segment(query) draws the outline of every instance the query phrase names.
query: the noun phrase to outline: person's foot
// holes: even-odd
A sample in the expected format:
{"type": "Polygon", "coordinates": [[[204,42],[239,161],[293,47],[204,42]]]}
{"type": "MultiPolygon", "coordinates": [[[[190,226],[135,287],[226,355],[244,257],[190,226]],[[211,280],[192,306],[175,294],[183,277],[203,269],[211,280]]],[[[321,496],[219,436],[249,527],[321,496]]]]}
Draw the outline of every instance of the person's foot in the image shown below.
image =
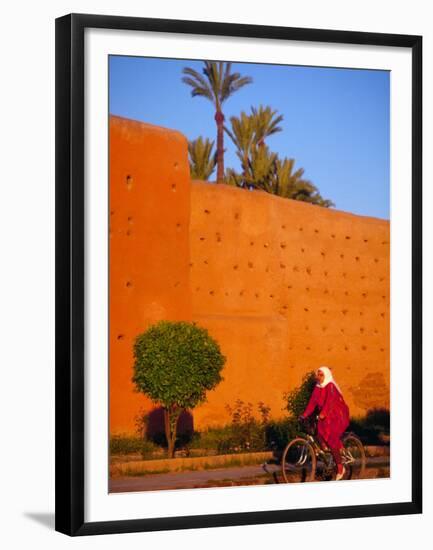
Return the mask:
{"type": "Polygon", "coordinates": [[[345,467],[339,463],[336,476],[336,480],[338,481],[342,479],[343,479],[345,472],[345,467]]]}

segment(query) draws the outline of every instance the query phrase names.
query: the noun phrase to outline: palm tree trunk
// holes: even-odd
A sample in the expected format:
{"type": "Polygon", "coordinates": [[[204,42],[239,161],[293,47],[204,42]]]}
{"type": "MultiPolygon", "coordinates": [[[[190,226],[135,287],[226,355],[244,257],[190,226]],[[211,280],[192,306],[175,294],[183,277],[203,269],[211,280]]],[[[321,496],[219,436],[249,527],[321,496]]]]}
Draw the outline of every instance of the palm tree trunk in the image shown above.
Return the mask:
{"type": "Polygon", "coordinates": [[[217,183],[224,183],[224,131],[223,127],[224,123],[224,114],[220,111],[216,111],[215,119],[217,126],[217,147],[216,151],[217,157],[217,183]]]}

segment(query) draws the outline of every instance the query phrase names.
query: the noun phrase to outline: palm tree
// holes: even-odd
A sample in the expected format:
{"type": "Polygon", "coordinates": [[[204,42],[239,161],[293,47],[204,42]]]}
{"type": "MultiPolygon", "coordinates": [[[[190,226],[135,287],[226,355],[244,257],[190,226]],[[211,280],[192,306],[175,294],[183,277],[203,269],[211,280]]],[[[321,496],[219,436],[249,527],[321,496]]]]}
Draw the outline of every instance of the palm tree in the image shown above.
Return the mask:
{"type": "Polygon", "coordinates": [[[191,96],[203,96],[213,103],[215,110],[215,119],[217,127],[217,183],[222,183],[224,180],[224,115],[222,111],[222,107],[225,101],[234,93],[244,86],[252,82],[251,77],[243,77],[238,73],[231,73],[231,62],[204,62],[203,76],[195,70],[189,67],[184,67],[182,81],[192,87],[191,96]]]}
{"type": "Polygon", "coordinates": [[[248,169],[248,162],[255,139],[255,130],[252,118],[244,112],[242,110],[240,117],[234,116],[230,117],[231,129],[230,131],[225,125],[224,129],[233,142],[237,149],[236,153],[241,163],[244,176],[248,169]]]}
{"type": "Polygon", "coordinates": [[[255,140],[258,146],[263,146],[265,138],[283,130],[278,124],[283,121],[283,115],[277,115],[277,110],[272,110],[270,106],[263,107],[261,104],[258,110],[257,108],[251,107],[252,112],[251,117],[255,132],[255,140]]]}
{"type": "Polygon", "coordinates": [[[307,202],[325,207],[331,207],[335,206],[333,202],[327,199],[323,199],[315,185],[309,180],[303,179],[304,169],[300,168],[294,171],[295,160],[286,158],[282,160],[278,158],[275,163],[275,176],[273,189],[273,193],[279,196],[301,201],[307,202]]]}
{"type": "Polygon", "coordinates": [[[214,141],[210,141],[208,138],[204,139],[200,136],[195,140],[188,142],[188,148],[190,169],[191,179],[208,180],[215,168],[216,164],[216,153],[213,153],[214,141]]]}

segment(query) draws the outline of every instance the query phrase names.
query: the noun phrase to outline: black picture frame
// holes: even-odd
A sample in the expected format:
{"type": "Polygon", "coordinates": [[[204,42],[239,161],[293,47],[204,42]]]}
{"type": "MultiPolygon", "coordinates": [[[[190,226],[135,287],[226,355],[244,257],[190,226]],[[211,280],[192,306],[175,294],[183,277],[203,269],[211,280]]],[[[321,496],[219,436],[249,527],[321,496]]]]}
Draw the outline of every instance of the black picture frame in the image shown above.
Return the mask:
{"type": "Polygon", "coordinates": [[[234,24],[81,14],[70,14],[56,20],[56,245],[56,404],[55,505],[56,511],[55,530],[71,536],[212,527],[408,514],[422,513],[422,37],[405,35],[234,24]],[[84,83],[84,59],[85,51],[84,32],[86,28],[110,29],[259,38],[345,44],[355,44],[411,48],[412,54],[412,371],[412,499],[406,502],[351,506],[265,511],[208,515],[150,518],[85,523],[84,398],[84,332],[85,328],[84,305],[85,281],[84,275],[85,247],[84,209],[85,205],[84,180],[84,112],[85,106],[84,83]]]}

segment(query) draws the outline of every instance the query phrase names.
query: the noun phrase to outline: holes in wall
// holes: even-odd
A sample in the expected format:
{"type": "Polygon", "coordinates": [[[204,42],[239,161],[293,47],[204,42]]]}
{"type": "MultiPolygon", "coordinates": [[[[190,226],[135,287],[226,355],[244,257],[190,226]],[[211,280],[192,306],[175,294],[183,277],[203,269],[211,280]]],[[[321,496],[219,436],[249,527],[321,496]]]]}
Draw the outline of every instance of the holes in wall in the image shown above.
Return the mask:
{"type": "Polygon", "coordinates": [[[176,192],[177,188],[176,183],[172,183],[171,186],[171,190],[172,192],[176,192]]]}
{"type": "Polygon", "coordinates": [[[238,266],[239,267],[236,263],[233,267],[233,270],[238,270],[238,266]]]}
{"type": "Polygon", "coordinates": [[[177,280],[174,285],[175,288],[179,286],[180,284],[179,280],[178,282],[177,280]]]}
{"type": "Polygon", "coordinates": [[[311,267],[308,266],[307,268],[306,266],[306,273],[311,276],[312,270],[311,271],[311,267]]]}
{"type": "Polygon", "coordinates": [[[239,212],[235,212],[234,214],[234,218],[235,220],[239,220],[240,216],[239,212]]]}
{"type": "Polygon", "coordinates": [[[344,309],[340,312],[344,315],[346,315],[348,312],[348,310],[346,309],[344,309]]]}
{"type": "Polygon", "coordinates": [[[325,257],[326,255],[327,254],[323,251],[320,252],[320,253],[322,257],[325,257]]]}
{"type": "Polygon", "coordinates": [[[257,298],[261,297],[260,296],[260,295],[257,291],[255,294],[256,299],[257,298]]]}
{"type": "Polygon", "coordinates": [[[343,259],[344,259],[344,254],[340,254],[340,258],[343,259]]]}
{"type": "Polygon", "coordinates": [[[176,161],[173,165],[174,169],[177,170],[179,169],[179,163],[177,162],[176,161]]]}
{"type": "Polygon", "coordinates": [[[304,306],[304,311],[307,312],[309,312],[309,308],[305,307],[304,306]]]}
{"type": "Polygon", "coordinates": [[[126,236],[131,236],[132,233],[131,230],[128,229],[126,232],[126,236]]]}
{"type": "Polygon", "coordinates": [[[222,240],[221,235],[218,231],[216,234],[216,240],[219,244],[222,240]]]}
{"type": "Polygon", "coordinates": [[[324,277],[328,277],[328,271],[324,271],[324,273],[323,271],[324,277]]]}
{"type": "Polygon", "coordinates": [[[210,215],[210,210],[206,209],[204,209],[204,213],[208,215],[209,213],[210,215]]]}
{"type": "Polygon", "coordinates": [[[331,238],[335,238],[337,236],[335,234],[331,234],[331,238]]]}
{"type": "Polygon", "coordinates": [[[302,254],[303,253],[305,252],[305,249],[303,248],[300,249],[302,254]]]}
{"type": "Polygon", "coordinates": [[[128,191],[130,191],[132,188],[133,183],[133,179],[131,175],[127,175],[126,178],[126,186],[128,191]]]}
{"type": "Polygon", "coordinates": [[[180,231],[181,227],[181,225],[178,221],[178,223],[176,223],[176,230],[179,231],[180,231]]]}
{"type": "Polygon", "coordinates": [[[362,351],[366,351],[367,349],[368,348],[364,345],[362,345],[361,348],[362,351]]]}
{"type": "Polygon", "coordinates": [[[246,291],[242,290],[239,292],[239,296],[243,296],[245,292],[246,291]]]}
{"type": "Polygon", "coordinates": [[[123,334],[118,334],[117,336],[117,340],[123,340],[125,337],[125,335],[123,334]]]}
{"type": "Polygon", "coordinates": [[[350,240],[352,238],[349,236],[345,236],[346,241],[347,240],[350,240]]]}
{"type": "Polygon", "coordinates": [[[344,271],[342,274],[343,279],[344,277],[345,279],[347,275],[344,271]]]}
{"type": "Polygon", "coordinates": [[[127,219],[128,223],[131,224],[133,223],[133,218],[132,216],[128,216],[127,219]]]}
{"type": "Polygon", "coordinates": [[[280,267],[281,269],[285,269],[286,267],[286,265],[284,263],[280,262],[280,267]]]}
{"type": "Polygon", "coordinates": [[[273,299],[274,298],[274,294],[271,294],[270,293],[269,298],[273,299]]]}
{"type": "Polygon", "coordinates": [[[329,294],[329,290],[327,289],[325,289],[324,292],[325,295],[329,294]]]}
{"type": "Polygon", "coordinates": [[[362,297],[365,299],[367,297],[367,293],[365,291],[363,294],[362,292],[362,297]]]}
{"type": "Polygon", "coordinates": [[[314,231],[317,235],[319,232],[319,230],[315,228],[314,231]]]}
{"type": "Polygon", "coordinates": [[[368,243],[368,239],[364,239],[363,241],[364,243],[368,243]]]}
{"type": "Polygon", "coordinates": [[[254,266],[253,262],[249,261],[248,264],[248,268],[252,269],[254,266]]]}
{"type": "Polygon", "coordinates": [[[322,314],[326,314],[327,313],[327,309],[322,309],[321,313],[322,311],[322,314]]]}
{"type": "Polygon", "coordinates": [[[206,238],[204,236],[200,236],[199,239],[201,241],[205,241],[206,238]]]}
{"type": "Polygon", "coordinates": [[[299,227],[298,229],[301,233],[303,231],[303,227],[299,227]]]}
{"type": "Polygon", "coordinates": [[[287,288],[290,290],[293,288],[292,285],[288,285],[287,288]]]}
{"type": "Polygon", "coordinates": [[[269,247],[269,243],[267,242],[265,242],[263,246],[265,247],[263,248],[268,248],[269,247]]]}
{"type": "Polygon", "coordinates": [[[358,256],[356,256],[355,259],[355,261],[359,262],[360,261],[360,257],[358,256]]]}
{"type": "Polygon", "coordinates": [[[254,246],[254,242],[252,241],[250,241],[250,246],[254,246]]]}
{"type": "Polygon", "coordinates": [[[211,296],[214,296],[215,292],[214,290],[210,290],[209,293],[211,296]]]}
{"type": "Polygon", "coordinates": [[[125,285],[127,288],[131,288],[132,286],[132,282],[130,281],[126,281],[125,285]]]}
{"type": "Polygon", "coordinates": [[[309,289],[311,288],[307,287],[304,289],[308,292],[311,290],[309,289]]]}
{"type": "Polygon", "coordinates": [[[206,259],[202,262],[206,265],[208,265],[208,260],[206,259]]]}
{"type": "Polygon", "coordinates": [[[376,258],[374,258],[374,263],[378,263],[380,261],[376,258]]]}
{"type": "Polygon", "coordinates": [[[284,225],[281,225],[282,230],[283,229],[286,229],[286,225],[282,224],[284,225]]]}
{"type": "Polygon", "coordinates": [[[286,244],[285,242],[281,242],[280,245],[281,248],[284,249],[285,249],[287,245],[286,244]]]}

